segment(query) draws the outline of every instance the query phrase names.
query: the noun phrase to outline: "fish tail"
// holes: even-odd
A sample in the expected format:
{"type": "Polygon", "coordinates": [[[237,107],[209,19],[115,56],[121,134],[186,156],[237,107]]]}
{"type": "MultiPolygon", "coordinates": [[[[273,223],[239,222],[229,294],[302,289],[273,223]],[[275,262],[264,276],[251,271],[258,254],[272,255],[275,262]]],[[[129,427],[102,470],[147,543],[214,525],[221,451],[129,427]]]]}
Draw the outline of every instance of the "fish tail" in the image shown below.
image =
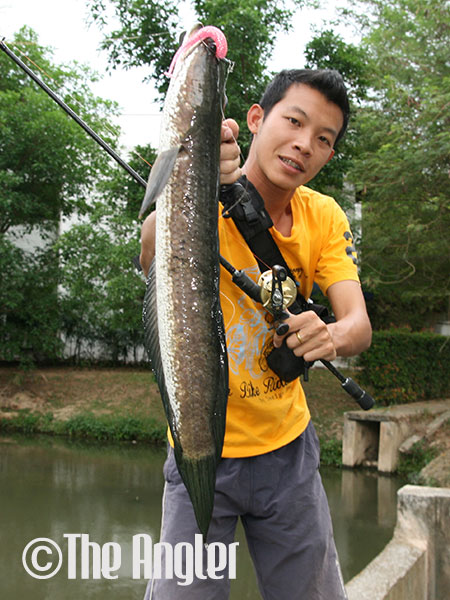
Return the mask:
{"type": "Polygon", "coordinates": [[[191,499],[197,523],[200,531],[203,534],[205,542],[212,515],[214,503],[215,482],[217,461],[215,455],[210,455],[197,459],[188,459],[182,456],[177,462],[180,472],[182,478],[191,499]]]}

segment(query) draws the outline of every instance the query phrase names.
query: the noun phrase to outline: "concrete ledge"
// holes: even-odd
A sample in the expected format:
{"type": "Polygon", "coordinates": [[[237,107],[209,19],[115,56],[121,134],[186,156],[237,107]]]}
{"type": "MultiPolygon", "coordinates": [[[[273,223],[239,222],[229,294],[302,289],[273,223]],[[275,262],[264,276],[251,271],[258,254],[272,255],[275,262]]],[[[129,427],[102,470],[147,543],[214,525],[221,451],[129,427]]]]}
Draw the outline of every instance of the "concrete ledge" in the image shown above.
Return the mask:
{"type": "Polygon", "coordinates": [[[380,472],[391,473],[396,470],[399,456],[399,449],[411,446],[413,442],[422,438],[413,436],[421,420],[425,423],[430,416],[438,415],[423,434],[432,437],[433,433],[449,418],[450,408],[450,400],[412,403],[367,411],[353,411],[345,413],[344,418],[343,451],[342,456],[343,464],[348,467],[363,466],[376,467],[380,472]]]}
{"type": "Polygon", "coordinates": [[[409,545],[391,541],[381,553],[359,574],[352,579],[346,586],[348,600],[426,600],[426,550],[412,547],[409,545]]]}
{"type": "Polygon", "coordinates": [[[398,491],[397,522],[393,538],[383,551],[359,574],[346,585],[349,600],[443,600],[450,588],[450,489],[406,485],[398,491]]]}

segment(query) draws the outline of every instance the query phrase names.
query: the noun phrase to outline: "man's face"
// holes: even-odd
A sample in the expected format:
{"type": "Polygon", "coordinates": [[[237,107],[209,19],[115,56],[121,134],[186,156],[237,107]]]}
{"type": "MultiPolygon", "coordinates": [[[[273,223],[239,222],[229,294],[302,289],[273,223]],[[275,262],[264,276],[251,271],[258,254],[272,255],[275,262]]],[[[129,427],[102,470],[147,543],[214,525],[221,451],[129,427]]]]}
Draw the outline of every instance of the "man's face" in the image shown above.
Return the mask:
{"type": "Polygon", "coordinates": [[[288,90],[284,98],[273,107],[265,119],[263,109],[258,105],[253,105],[248,112],[248,123],[250,130],[254,135],[252,146],[254,160],[253,165],[260,180],[285,190],[291,190],[310,181],[332,157],[334,153],[333,146],[337,136],[343,124],[343,114],[339,107],[325,98],[320,92],[304,84],[294,84],[288,90]]]}

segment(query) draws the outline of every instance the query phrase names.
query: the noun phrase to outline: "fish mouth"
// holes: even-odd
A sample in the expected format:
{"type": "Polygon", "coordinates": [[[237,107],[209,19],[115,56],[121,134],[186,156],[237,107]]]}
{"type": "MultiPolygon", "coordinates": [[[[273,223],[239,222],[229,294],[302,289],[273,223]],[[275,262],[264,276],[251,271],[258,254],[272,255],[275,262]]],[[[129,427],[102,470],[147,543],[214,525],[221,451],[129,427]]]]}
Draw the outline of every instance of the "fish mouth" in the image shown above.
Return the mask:
{"type": "Polygon", "coordinates": [[[305,172],[305,168],[302,162],[295,159],[290,158],[282,156],[279,156],[279,158],[283,163],[296,170],[300,172],[305,172]]]}

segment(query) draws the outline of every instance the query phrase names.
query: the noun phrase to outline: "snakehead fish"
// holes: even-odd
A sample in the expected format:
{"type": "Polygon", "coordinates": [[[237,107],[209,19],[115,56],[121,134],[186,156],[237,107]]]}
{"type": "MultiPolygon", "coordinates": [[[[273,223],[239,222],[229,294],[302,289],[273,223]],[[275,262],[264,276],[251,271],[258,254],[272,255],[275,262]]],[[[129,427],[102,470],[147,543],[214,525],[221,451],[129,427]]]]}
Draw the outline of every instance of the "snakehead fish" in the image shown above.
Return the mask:
{"type": "Polygon", "coordinates": [[[228,388],[228,367],[224,327],[219,297],[219,247],[217,225],[218,214],[220,134],[227,74],[231,63],[225,58],[226,41],[221,31],[208,26],[195,34],[178,50],[164,106],[158,157],[151,172],[140,214],[157,198],[155,257],[148,277],[143,314],[146,348],[156,376],[174,445],[175,457],[179,472],[190,496],[199,529],[206,536],[213,511],[216,468],[223,446],[228,388]]]}

